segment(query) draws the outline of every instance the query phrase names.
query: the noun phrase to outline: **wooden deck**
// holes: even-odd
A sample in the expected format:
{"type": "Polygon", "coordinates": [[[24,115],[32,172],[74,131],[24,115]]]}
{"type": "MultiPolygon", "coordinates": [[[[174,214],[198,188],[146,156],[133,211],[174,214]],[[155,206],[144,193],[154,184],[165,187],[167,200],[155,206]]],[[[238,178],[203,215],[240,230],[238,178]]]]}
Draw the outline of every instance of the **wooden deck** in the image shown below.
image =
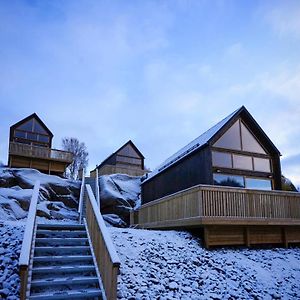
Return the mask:
{"type": "Polygon", "coordinates": [[[250,245],[270,243],[282,244],[286,246],[291,243],[300,243],[300,193],[277,191],[265,191],[215,186],[199,185],[180,192],[158,199],[143,205],[138,211],[132,213],[131,218],[131,223],[143,228],[162,229],[202,228],[204,233],[204,240],[207,247],[214,245],[250,245]]]}
{"type": "Polygon", "coordinates": [[[60,150],[53,149],[45,147],[34,146],[20,143],[10,142],[9,147],[9,167],[24,168],[33,168],[45,173],[52,174],[63,174],[67,166],[72,162],[73,158],[73,154],[69,152],[60,150]]]}

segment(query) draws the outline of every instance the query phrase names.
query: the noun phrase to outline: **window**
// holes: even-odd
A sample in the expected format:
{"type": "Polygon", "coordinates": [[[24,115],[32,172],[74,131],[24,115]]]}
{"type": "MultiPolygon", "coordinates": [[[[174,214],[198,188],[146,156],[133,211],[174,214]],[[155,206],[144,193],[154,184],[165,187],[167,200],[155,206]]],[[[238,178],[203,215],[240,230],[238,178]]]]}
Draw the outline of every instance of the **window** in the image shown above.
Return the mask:
{"type": "Polygon", "coordinates": [[[26,131],[33,131],[33,119],[32,119],[28,121],[18,127],[18,129],[20,129],[26,131]]]}
{"type": "Polygon", "coordinates": [[[33,133],[29,133],[28,131],[27,135],[27,139],[33,140],[36,141],[37,139],[37,134],[33,133]]]}
{"type": "Polygon", "coordinates": [[[49,137],[44,135],[39,135],[38,137],[38,141],[42,142],[49,143],[49,137]]]}
{"type": "Polygon", "coordinates": [[[242,122],[241,123],[242,142],[242,147],[244,151],[252,152],[257,153],[266,154],[266,153],[259,143],[258,143],[256,139],[250,132],[242,122]]]}
{"type": "Polygon", "coordinates": [[[219,139],[214,145],[214,146],[227,149],[241,150],[240,131],[239,120],[231,126],[219,139]]]}
{"type": "Polygon", "coordinates": [[[213,151],[212,154],[212,158],[213,166],[223,167],[232,168],[232,164],[231,155],[230,153],[226,153],[213,151]]]}
{"type": "Polygon", "coordinates": [[[37,120],[34,120],[34,129],[33,131],[37,133],[46,134],[47,134],[46,130],[42,127],[40,123],[39,124],[37,120]]]}
{"type": "Polygon", "coordinates": [[[242,176],[230,175],[220,174],[214,173],[213,176],[214,184],[217,185],[225,186],[240,187],[244,187],[244,179],[242,176]]]}
{"type": "Polygon", "coordinates": [[[267,172],[271,172],[270,164],[270,160],[269,159],[261,158],[254,157],[254,170],[256,171],[267,172]]]}
{"type": "Polygon", "coordinates": [[[227,149],[237,150],[250,152],[263,154],[267,154],[255,137],[248,129],[241,120],[238,120],[220,137],[214,145],[216,147],[227,149]]]}
{"type": "Polygon", "coordinates": [[[15,130],[14,135],[15,137],[22,138],[26,138],[26,133],[21,131],[15,130]]]}
{"type": "Polygon", "coordinates": [[[233,168],[238,169],[253,170],[252,162],[252,158],[251,156],[239,155],[233,154],[233,168]]]}
{"type": "Polygon", "coordinates": [[[246,189],[247,188],[253,189],[266,190],[272,190],[272,185],[271,180],[267,179],[263,179],[251,178],[246,177],[245,180],[246,189]]]}

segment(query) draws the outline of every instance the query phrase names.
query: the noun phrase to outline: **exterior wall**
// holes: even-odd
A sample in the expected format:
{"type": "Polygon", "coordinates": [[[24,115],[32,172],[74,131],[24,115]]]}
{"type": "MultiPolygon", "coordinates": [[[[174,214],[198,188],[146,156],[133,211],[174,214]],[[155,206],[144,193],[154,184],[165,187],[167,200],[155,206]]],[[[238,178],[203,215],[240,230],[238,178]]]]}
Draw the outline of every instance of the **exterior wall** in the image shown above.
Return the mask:
{"type": "MultiPolygon", "coordinates": [[[[137,168],[133,168],[125,166],[115,165],[106,165],[102,167],[100,167],[98,172],[99,176],[103,175],[118,174],[118,173],[122,174],[126,174],[132,176],[142,176],[144,175],[146,171],[137,168]]],[[[95,177],[95,171],[92,171],[91,173],[91,177],[95,177]]]]}
{"type": "Polygon", "coordinates": [[[191,187],[200,184],[212,184],[212,178],[211,153],[208,147],[202,149],[197,151],[176,164],[172,166],[146,182],[142,183],[142,202],[143,204],[151,201],[191,187]]]}

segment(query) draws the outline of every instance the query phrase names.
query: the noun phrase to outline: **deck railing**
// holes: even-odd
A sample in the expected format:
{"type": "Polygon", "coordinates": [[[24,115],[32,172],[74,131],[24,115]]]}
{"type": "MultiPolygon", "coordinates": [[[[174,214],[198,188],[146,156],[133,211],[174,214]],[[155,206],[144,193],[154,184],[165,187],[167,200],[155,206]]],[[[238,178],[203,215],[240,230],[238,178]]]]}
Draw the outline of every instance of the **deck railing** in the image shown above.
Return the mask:
{"type": "Polygon", "coordinates": [[[30,260],[32,252],[32,248],[34,239],[34,235],[36,223],[36,216],[37,206],[39,194],[40,183],[41,182],[37,181],[34,186],[27,218],[26,224],[20,256],[19,260],[20,276],[21,283],[20,296],[20,300],[25,300],[26,298],[27,287],[29,272],[30,260]]]}
{"type": "Polygon", "coordinates": [[[91,185],[86,185],[86,191],[85,195],[86,205],[86,220],[93,248],[96,258],[99,271],[100,272],[107,300],[115,300],[117,297],[117,276],[119,272],[120,262],[119,258],[117,254],[112,241],[101,214],[94,195],[90,186],[91,185]]]}
{"type": "Polygon", "coordinates": [[[40,158],[63,161],[71,163],[73,159],[73,154],[70,152],[54,149],[53,149],[31,145],[24,144],[22,143],[10,142],[9,147],[9,154],[16,155],[26,156],[29,157],[40,158]]]}
{"type": "Polygon", "coordinates": [[[142,205],[138,212],[138,218],[133,214],[131,219],[140,224],[155,224],[165,223],[169,221],[182,220],[183,222],[178,222],[178,225],[191,224],[194,219],[197,219],[197,224],[201,225],[201,220],[208,222],[212,220],[215,222],[219,220],[229,220],[233,222],[270,222],[281,224],[300,224],[300,193],[294,192],[253,190],[227,187],[199,185],[142,205]]]}

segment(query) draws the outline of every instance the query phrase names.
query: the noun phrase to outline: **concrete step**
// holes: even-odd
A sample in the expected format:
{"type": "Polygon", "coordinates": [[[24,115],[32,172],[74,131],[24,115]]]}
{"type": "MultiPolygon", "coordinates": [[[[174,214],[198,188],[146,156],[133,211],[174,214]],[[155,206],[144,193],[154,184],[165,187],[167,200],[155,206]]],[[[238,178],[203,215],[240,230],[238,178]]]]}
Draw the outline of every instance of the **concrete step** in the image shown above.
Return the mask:
{"type": "Polygon", "coordinates": [[[94,288],[87,288],[89,289],[84,289],[70,290],[61,292],[57,292],[49,293],[51,292],[40,293],[29,296],[29,299],[36,300],[53,300],[74,299],[102,299],[102,293],[100,289],[94,288]]]}
{"type": "Polygon", "coordinates": [[[37,227],[38,231],[39,229],[54,230],[85,230],[85,226],[80,224],[66,224],[61,223],[57,224],[38,224],[37,227]]]}
{"type": "Polygon", "coordinates": [[[48,237],[87,237],[86,231],[84,230],[68,230],[70,231],[64,230],[60,230],[38,229],[36,235],[37,238],[48,237]]]}
{"type": "Polygon", "coordinates": [[[34,253],[36,256],[57,255],[61,255],[82,254],[80,255],[87,254],[91,254],[90,247],[88,246],[42,246],[40,247],[35,247],[35,249],[34,253]]]}
{"type": "Polygon", "coordinates": [[[87,277],[89,276],[83,277],[84,276],[78,277],[73,277],[69,276],[65,278],[49,278],[32,280],[31,282],[31,286],[32,288],[41,287],[47,287],[66,285],[73,285],[77,284],[84,285],[88,285],[97,284],[99,279],[95,276],[87,277]]]}
{"type": "Polygon", "coordinates": [[[93,259],[91,255],[67,255],[63,256],[37,256],[33,258],[33,263],[39,263],[44,262],[48,263],[63,262],[89,262],[93,263],[93,259]]]}
{"type": "Polygon", "coordinates": [[[95,271],[95,269],[94,265],[73,265],[71,266],[56,266],[38,267],[34,267],[32,272],[36,275],[39,274],[45,274],[49,275],[49,274],[68,273],[91,272],[95,271]]]}
{"type": "Polygon", "coordinates": [[[86,238],[36,238],[35,241],[35,243],[37,247],[40,246],[57,245],[61,246],[72,245],[76,246],[81,245],[88,245],[88,239],[86,238]]]}

